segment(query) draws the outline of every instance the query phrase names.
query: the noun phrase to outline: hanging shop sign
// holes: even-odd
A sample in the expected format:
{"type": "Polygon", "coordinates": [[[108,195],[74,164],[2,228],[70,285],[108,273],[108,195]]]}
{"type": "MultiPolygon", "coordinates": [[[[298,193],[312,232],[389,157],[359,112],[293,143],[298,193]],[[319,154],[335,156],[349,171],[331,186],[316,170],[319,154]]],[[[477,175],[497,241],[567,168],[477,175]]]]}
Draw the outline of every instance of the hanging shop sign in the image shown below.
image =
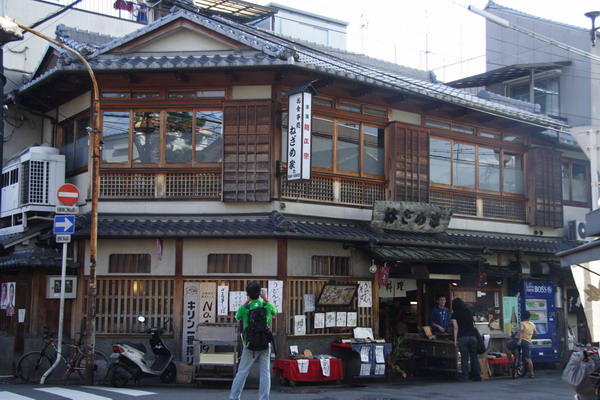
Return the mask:
{"type": "Polygon", "coordinates": [[[312,96],[318,94],[310,83],[292,89],[285,94],[288,98],[288,125],[287,148],[287,181],[307,181],[311,179],[312,149],[312,96]]]}
{"type": "Polygon", "coordinates": [[[372,218],[372,225],[379,228],[403,231],[434,233],[446,232],[453,212],[447,208],[420,202],[404,202],[380,201],[375,203],[372,218]]]}

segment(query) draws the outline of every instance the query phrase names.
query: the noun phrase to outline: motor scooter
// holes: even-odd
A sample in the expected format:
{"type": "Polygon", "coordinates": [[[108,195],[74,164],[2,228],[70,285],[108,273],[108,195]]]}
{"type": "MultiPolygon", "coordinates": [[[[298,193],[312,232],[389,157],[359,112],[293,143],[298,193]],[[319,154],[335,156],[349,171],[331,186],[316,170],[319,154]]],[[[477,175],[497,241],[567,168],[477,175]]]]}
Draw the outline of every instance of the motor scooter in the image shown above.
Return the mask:
{"type": "MultiPolygon", "coordinates": [[[[113,344],[113,353],[110,357],[112,361],[108,369],[108,376],[111,384],[116,387],[125,387],[132,378],[137,383],[141,378],[159,377],[162,382],[167,383],[172,383],[175,379],[177,374],[177,370],[173,360],[173,355],[159,336],[166,331],[161,327],[148,327],[145,333],[151,335],[149,341],[154,357],[153,363],[149,365],[144,358],[146,351],[145,345],[141,343],[122,342],[113,344]]],[[[140,323],[145,323],[145,317],[141,316],[137,318],[140,323]]]]}

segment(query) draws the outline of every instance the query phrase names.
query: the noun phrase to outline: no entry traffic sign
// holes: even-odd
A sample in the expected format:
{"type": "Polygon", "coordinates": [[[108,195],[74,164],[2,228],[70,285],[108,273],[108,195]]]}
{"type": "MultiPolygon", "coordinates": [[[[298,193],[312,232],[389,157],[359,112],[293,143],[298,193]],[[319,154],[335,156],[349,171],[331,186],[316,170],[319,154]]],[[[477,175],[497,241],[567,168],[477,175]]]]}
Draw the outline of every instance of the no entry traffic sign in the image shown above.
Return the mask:
{"type": "Polygon", "coordinates": [[[76,204],[79,198],[79,190],[75,185],[66,183],[60,186],[57,192],[57,196],[59,201],[64,205],[69,206],[76,204]]]}

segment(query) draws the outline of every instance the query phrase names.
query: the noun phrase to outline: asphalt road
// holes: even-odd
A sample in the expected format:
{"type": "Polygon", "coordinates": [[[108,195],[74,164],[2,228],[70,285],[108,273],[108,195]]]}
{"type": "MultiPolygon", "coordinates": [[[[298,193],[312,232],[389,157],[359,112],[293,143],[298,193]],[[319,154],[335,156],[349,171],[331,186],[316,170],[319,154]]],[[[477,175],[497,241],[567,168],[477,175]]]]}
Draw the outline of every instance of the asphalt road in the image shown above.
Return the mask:
{"type": "MultiPolygon", "coordinates": [[[[271,396],[271,400],[332,400],[418,400],[431,399],[492,400],[499,399],[522,400],[572,400],[575,393],[561,381],[561,371],[553,370],[537,370],[535,379],[523,378],[513,379],[505,377],[494,378],[480,382],[462,382],[431,378],[425,379],[409,378],[401,380],[365,380],[337,385],[333,382],[324,384],[297,383],[295,387],[282,386],[277,378],[273,377],[271,396]]],[[[107,386],[89,387],[72,384],[68,385],[37,385],[23,384],[12,378],[0,379],[0,400],[62,400],[66,399],[81,400],[160,400],[164,399],[181,400],[227,400],[230,382],[215,382],[205,383],[199,387],[194,384],[182,384],[164,385],[152,380],[122,390],[107,386]]],[[[247,386],[242,395],[242,400],[257,400],[257,381],[248,381],[247,386]]]]}

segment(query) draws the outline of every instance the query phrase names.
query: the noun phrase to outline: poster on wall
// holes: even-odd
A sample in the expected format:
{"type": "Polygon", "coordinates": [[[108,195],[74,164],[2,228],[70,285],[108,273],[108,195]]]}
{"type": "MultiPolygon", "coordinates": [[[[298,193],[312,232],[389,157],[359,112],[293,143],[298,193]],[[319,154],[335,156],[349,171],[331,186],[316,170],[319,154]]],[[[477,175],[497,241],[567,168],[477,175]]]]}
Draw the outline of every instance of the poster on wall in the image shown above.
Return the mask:
{"type": "Polygon", "coordinates": [[[336,326],[336,313],[334,312],[327,312],[325,315],[325,327],[327,328],[336,326]]]}
{"type": "Polygon", "coordinates": [[[336,327],[346,327],[347,325],[347,313],[345,312],[337,312],[336,317],[336,327]]]}
{"type": "Polygon", "coordinates": [[[9,316],[13,316],[15,312],[16,294],[16,282],[7,282],[7,291],[8,291],[6,307],[6,315],[9,316]]]}
{"type": "Polygon", "coordinates": [[[237,314],[237,310],[242,306],[243,306],[247,299],[247,295],[246,291],[233,291],[229,292],[229,311],[237,314]]]}
{"type": "Polygon", "coordinates": [[[325,313],[315,313],[314,316],[314,328],[316,329],[320,329],[325,328],[325,313]]]}
{"type": "Polygon", "coordinates": [[[282,308],[283,300],[283,281],[279,280],[270,280],[268,283],[268,300],[277,308],[277,312],[279,313],[283,312],[283,306],[282,308]]]}
{"type": "Polygon", "coordinates": [[[218,314],[219,316],[223,316],[227,315],[229,310],[228,306],[229,302],[229,287],[227,286],[219,286],[218,288],[217,305],[218,314]]]}
{"type": "Polygon", "coordinates": [[[372,281],[359,281],[358,294],[358,307],[372,307],[372,281]]]}
{"type": "Polygon", "coordinates": [[[304,312],[306,313],[315,311],[315,298],[314,294],[304,294],[304,312]]]}
{"type": "Polygon", "coordinates": [[[390,278],[387,285],[380,285],[380,297],[382,298],[407,297],[407,291],[412,291],[417,290],[417,286],[416,279],[406,279],[390,278]]]}
{"type": "Polygon", "coordinates": [[[347,326],[350,327],[356,327],[357,325],[357,312],[347,312],[347,326]]]}
{"type": "Polygon", "coordinates": [[[193,363],[194,353],[194,342],[197,325],[199,321],[199,311],[198,307],[199,303],[200,282],[185,282],[184,286],[183,307],[184,305],[183,326],[182,355],[185,362],[189,364],[193,363]]]}
{"type": "Polygon", "coordinates": [[[294,318],[294,335],[305,335],[306,333],[306,316],[304,315],[295,315],[294,318]]]}
{"type": "Polygon", "coordinates": [[[503,318],[503,322],[502,329],[505,334],[516,334],[519,328],[518,303],[518,297],[514,296],[504,296],[502,300],[503,302],[503,308],[502,312],[503,318]]]}

